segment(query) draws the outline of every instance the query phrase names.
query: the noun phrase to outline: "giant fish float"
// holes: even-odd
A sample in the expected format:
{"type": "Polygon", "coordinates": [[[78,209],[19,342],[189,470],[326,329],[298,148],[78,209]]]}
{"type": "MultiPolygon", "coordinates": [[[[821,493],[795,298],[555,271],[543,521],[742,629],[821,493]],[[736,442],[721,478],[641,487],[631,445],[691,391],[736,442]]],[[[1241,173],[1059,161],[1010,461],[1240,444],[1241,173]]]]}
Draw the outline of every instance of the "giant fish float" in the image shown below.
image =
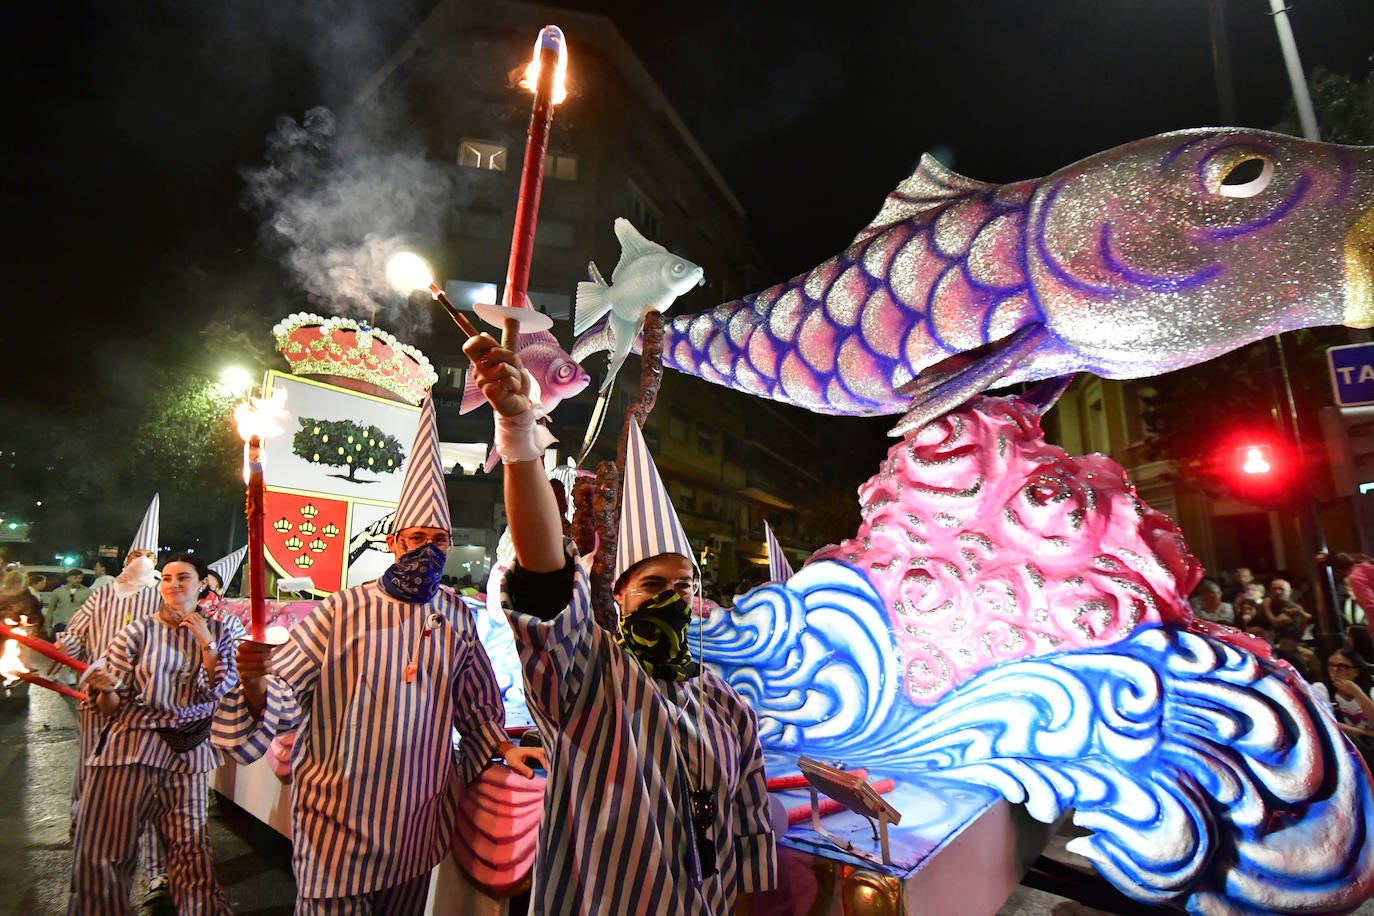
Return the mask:
{"type": "MultiPolygon", "coordinates": [[[[743,392],[827,414],[862,416],[904,413],[893,433],[907,433],[986,389],[1089,372],[1116,379],[1145,377],[1193,365],[1278,332],[1322,325],[1374,326],[1374,149],[1311,142],[1269,132],[1238,129],[1192,129],[1149,137],[1081,160],[1041,179],[995,186],[958,175],[929,156],[888,197],[877,216],[845,251],[791,280],[709,310],[665,320],[663,364],[743,392]]],[[[603,326],[589,329],[572,350],[578,361],[611,344],[603,326]]]]}
{"type": "MultiPolygon", "coordinates": [[[[762,587],[696,626],[704,659],[739,690],[757,711],[770,774],[793,770],[799,754],[910,778],[951,778],[988,787],[1048,823],[1067,811],[1091,834],[1073,843],[1116,887],[1137,900],[1205,913],[1320,913],[1349,911],[1374,894],[1374,785],[1362,759],[1297,674],[1256,639],[1194,620],[1186,597],[1202,574],[1173,523],[1141,502],[1120,466],[1102,456],[1072,457],[1041,438],[1039,414],[1075,372],[1137,379],[1197,364],[1274,333],[1321,325],[1374,326],[1374,148],[1315,143],[1267,132],[1227,128],[1187,130],[1150,137],[1090,157],[1041,179],[994,186],[963,177],[926,156],[846,250],[799,277],[707,311],[665,319],[663,365],[747,393],[831,415],[903,415],[893,432],[903,437],[860,493],[863,524],[853,539],[821,550],[790,579],[762,587]],[[1030,399],[984,397],[987,388],[1044,381],[1030,399]]],[[[608,346],[606,329],[593,326],[572,349],[578,360],[608,346]]]]}

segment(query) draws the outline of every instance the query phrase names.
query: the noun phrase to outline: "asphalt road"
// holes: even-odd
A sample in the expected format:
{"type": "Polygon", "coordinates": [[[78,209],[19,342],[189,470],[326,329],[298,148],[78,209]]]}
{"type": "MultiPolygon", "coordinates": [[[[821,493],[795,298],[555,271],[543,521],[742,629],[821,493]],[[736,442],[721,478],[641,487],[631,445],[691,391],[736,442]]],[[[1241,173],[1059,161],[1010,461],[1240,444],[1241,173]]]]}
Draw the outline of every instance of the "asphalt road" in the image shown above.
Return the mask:
{"type": "MultiPolygon", "coordinates": [[[[57,916],[66,912],[71,862],[68,813],[71,778],[77,763],[75,703],[53,692],[21,685],[18,690],[0,691],[0,785],[10,787],[10,803],[0,805],[0,916],[57,916]]],[[[296,891],[290,869],[290,843],[213,792],[209,802],[211,837],[216,859],[216,872],[234,911],[245,916],[290,916],[296,891]]],[[[1090,916],[1101,912],[1044,892],[1022,887],[1007,902],[997,916],[1090,916]]],[[[170,906],[140,906],[141,884],[135,888],[132,912],[145,916],[171,912],[170,906]]]]}

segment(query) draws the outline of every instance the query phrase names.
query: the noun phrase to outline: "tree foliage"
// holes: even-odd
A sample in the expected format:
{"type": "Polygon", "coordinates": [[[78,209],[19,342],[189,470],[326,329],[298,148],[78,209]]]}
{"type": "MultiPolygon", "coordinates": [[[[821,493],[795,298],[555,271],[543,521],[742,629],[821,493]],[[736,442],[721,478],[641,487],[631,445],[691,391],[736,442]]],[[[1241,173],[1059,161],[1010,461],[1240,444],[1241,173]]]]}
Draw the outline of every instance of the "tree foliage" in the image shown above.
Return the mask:
{"type": "Polygon", "coordinates": [[[328,467],[342,467],[347,469],[346,479],[360,483],[355,474],[361,469],[380,475],[393,473],[399,468],[405,453],[400,442],[376,426],[363,427],[348,420],[324,420],[302,417],[292,443],[293,453],[304,460],[328,467]]]}

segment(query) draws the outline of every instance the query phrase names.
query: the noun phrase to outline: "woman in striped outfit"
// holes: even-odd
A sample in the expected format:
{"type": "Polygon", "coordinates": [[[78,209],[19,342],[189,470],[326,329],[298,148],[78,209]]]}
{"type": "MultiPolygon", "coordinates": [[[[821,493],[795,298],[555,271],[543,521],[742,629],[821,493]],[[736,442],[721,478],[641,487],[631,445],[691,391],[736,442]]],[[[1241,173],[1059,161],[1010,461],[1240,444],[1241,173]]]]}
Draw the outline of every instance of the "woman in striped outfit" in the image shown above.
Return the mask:
{"type": "Polygon", "coordinates": [[[91,670],[85,681],[93,702],[106,718],[88,771],[74,841],[73,889],[68,914],[125,914],[134,875],[138,832],[145,823],[153,823],[165,852],[172,896],[178,914],[227,914],[231,911],[214,875],[212,853],[206,829],[209,776],[223,758],[208,740],[210,717],[222,696],[238,683],[232,635],[219,621],[208,621],[197,612],[197,603],[207,587],[207,567],[198,556],[178,553],[164,564],[158,589],[162,602],[155,615],[134,621],[120,631],[104,657],[106,665],[91,670]]]}

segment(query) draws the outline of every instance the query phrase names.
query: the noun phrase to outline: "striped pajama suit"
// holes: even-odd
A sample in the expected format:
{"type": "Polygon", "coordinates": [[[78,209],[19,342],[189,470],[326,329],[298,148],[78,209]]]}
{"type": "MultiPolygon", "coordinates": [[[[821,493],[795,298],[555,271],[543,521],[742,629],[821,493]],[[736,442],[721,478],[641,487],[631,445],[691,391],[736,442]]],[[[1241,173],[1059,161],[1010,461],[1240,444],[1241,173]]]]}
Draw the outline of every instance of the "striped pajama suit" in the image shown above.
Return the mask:
{"type": "Polygon", "coordinates": [[[213,740],[241,764],[261,757],[274,735],[299,727],[293,750],[291,792],[293,863],[298,893],[297,912],[367,912],[366,900],[350,902],[324,898],[363,898],[426,876],[451,849],[458,784],[475,778],[505,739],[503,704],[494,674],[468,609],[446,588],[424,605],[398,601],[371,582],[332,595],[291,630],[291,640],[276,651],[261,720],[251,719],[240,689],[229,692],[215,716],[213,740]],[[462,735],[455,763],[453,728],[462,735]]]}
{"type": "MultiPolygon", "coordinates": [[[[527,700],[543,738],[549,767],[531,898],[533,914],[706,914],[721,916],[733,912],[736,893],[771,889],[776,883],[775,843],[769,820],[765,772],[754,713],[726,683],[707,670],[680,683],[653,679],[593,620],[586,571],[573,561],[573,591],[569,607],[548,622],[517,612],[522,596],[503,587],[502,602],[511,622],[524,673],[527,700]],[[690,820],[690,791],[713,786],[717,808],[711,832],[719,872],[701,879],[690,820]]],[[[568,542],[569,559],[576,560],[575,548],[568,542]]]]}
{"type": "MultiPolygon", "coordinates": [[[[104,655],[121,629],[132,621],[147,618],[155,614],[161,603],[156,581],[131,593],[125,593],[115,581],[94,590],[90,596],[71,618],[66,629],[55,641],[65,652],[80,661],[92,662],[104,655]]],[[[92,703],[80,703],[77,708],[78,743],[79,749],[78,765],[74,774],[70,810],[71,823],[75,829],[89,760],[94,752],[104,720],[92,703]]],[[[163,859],[152,824],[144,827],[139,846],[139,864],[141,872],[150,876],[164,872],[163,859]]]]}
{"type": "Polygon", "coordinates": [[[182,754],[172,750],[154,729],[180,726],[209,717],[225,693],[239,682],[234,665],[234,642],[225,626],[209,621],[220,658],[213,676],[202,666],[201,646],[188,628],[174,628],[155,616],[134,621],[121,630],[104,656],[111,674],[121,683],[119,709],[107,719],[102,740],[90,760],[73,845],[73,877],[70,916],[122,916],[127,910],[140,827],[151,824],[166,855],[170,892],[179,915],[228,914],[230,910],[213,872],[213,855],[205,828],[209,775],[223,759],[209,740],[182,754]]]}

